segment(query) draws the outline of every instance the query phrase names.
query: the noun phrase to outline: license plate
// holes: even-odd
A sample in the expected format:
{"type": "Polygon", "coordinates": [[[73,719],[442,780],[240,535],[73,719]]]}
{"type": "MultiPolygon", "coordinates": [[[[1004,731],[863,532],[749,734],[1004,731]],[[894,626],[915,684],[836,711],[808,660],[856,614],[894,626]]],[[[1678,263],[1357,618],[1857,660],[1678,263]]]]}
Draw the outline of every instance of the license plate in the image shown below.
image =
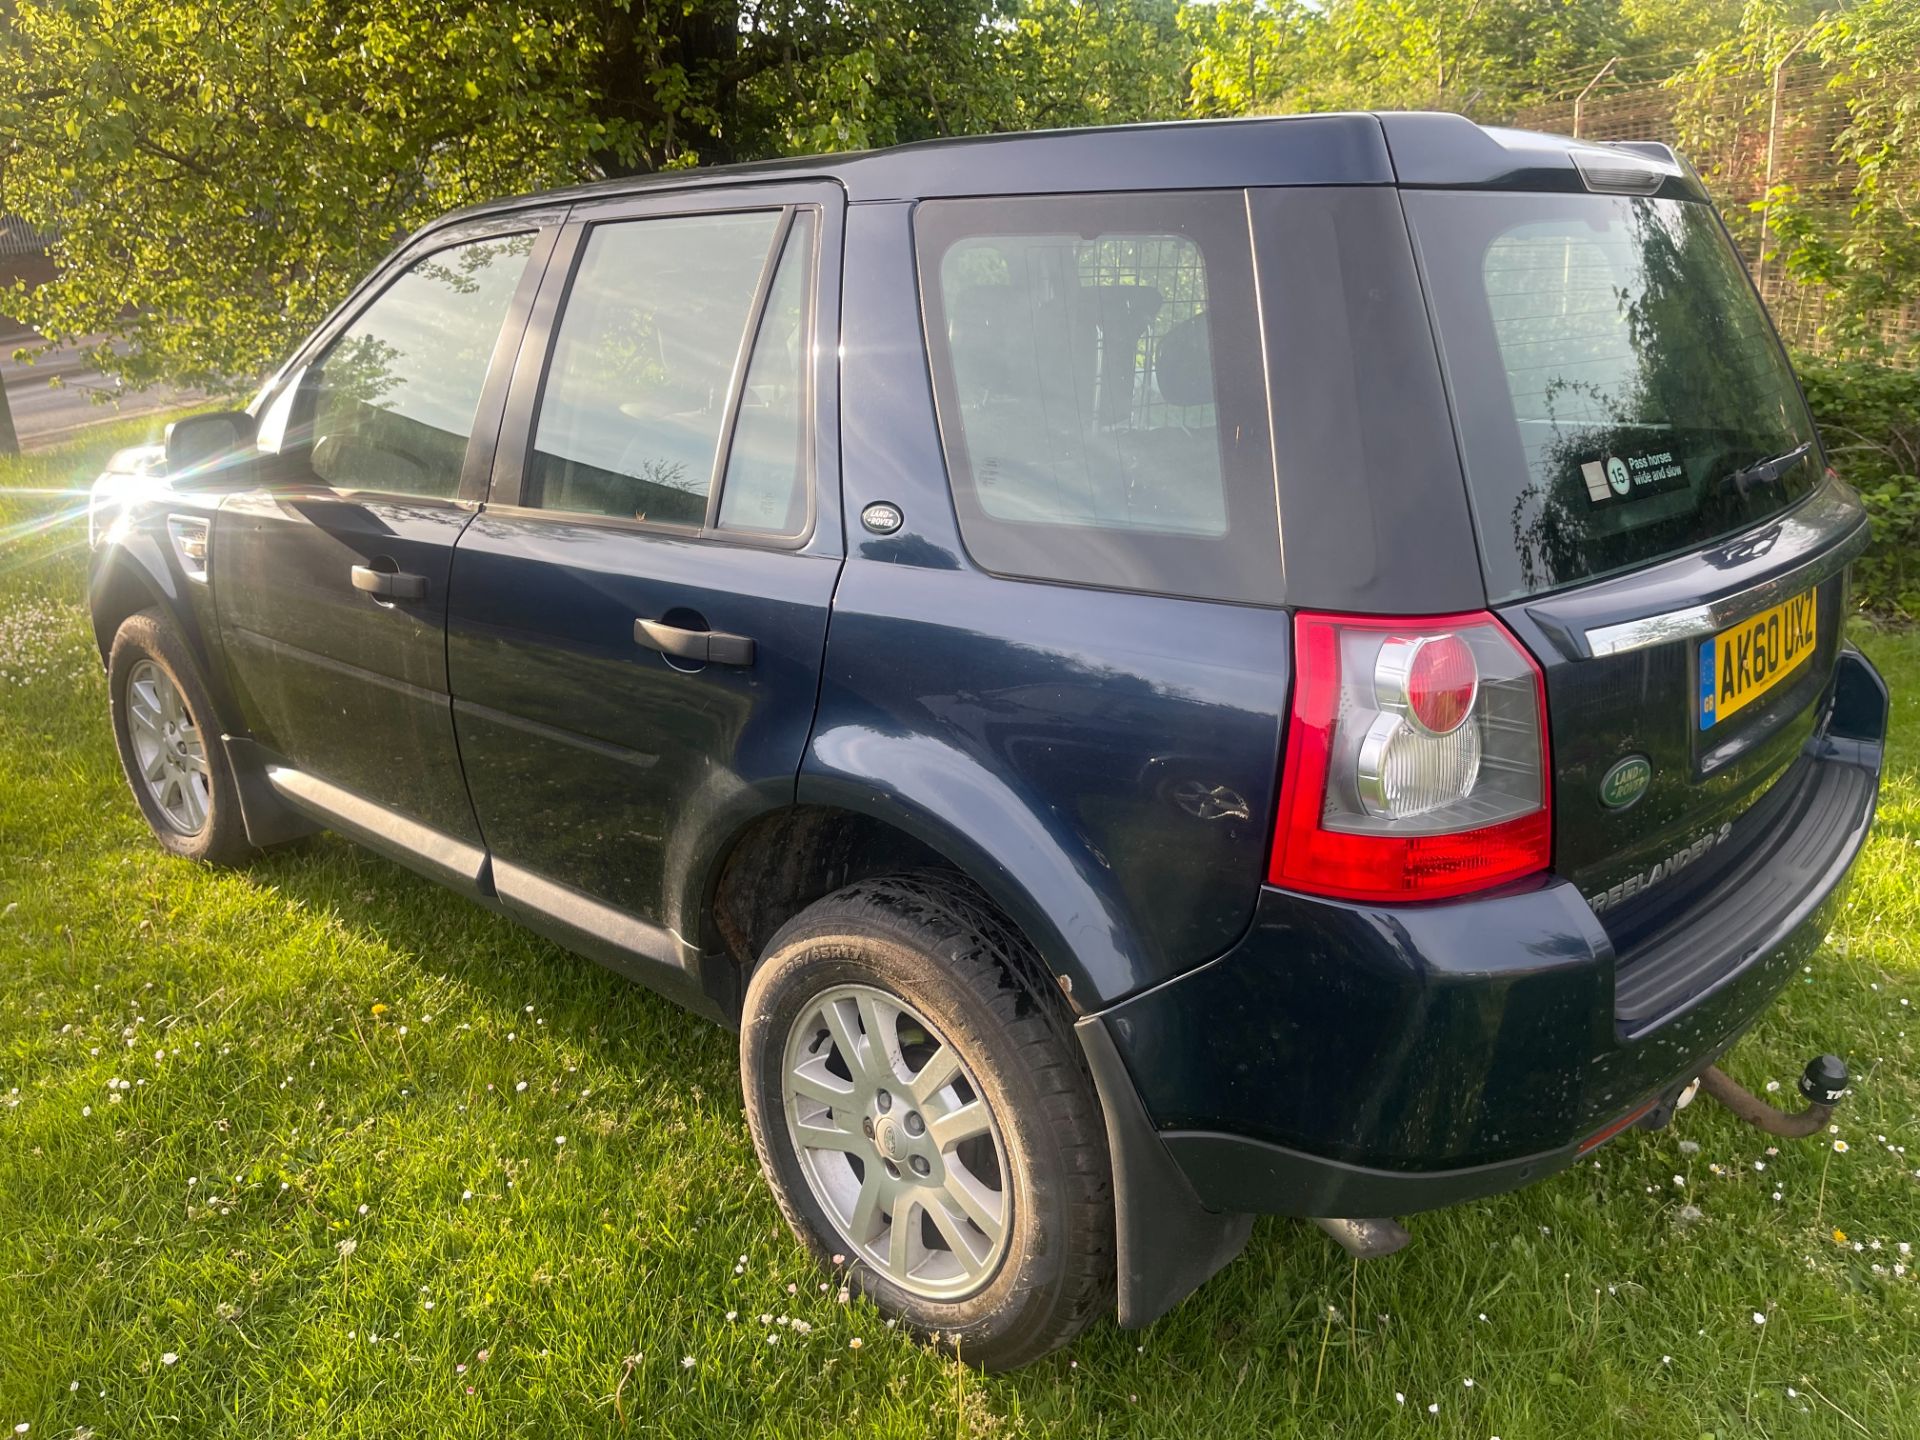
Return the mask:
{"type": "Polygon", "coordinates": [[[1704,731],[1727,719],[1787,679],[1812,657],[1816,641],[1817,591],[1808,590],[1702,642],[1700,649],[1699,690],[1699,727],[1704,731]]]}

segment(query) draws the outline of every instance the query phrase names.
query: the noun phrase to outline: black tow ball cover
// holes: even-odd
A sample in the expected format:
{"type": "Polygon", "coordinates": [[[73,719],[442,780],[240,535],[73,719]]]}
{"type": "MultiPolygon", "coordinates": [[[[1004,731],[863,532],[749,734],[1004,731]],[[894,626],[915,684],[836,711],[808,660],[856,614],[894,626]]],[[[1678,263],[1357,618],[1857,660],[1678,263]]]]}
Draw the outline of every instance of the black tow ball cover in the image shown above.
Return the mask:
{"type": "Polygon", "coordinates": [[[1835,1104],[1841,1099],[1849,1080],[1848,1068],[1843,1060],[1831,1054],[1823,1054],[1809,1061],[1798,1085],[1801,1094],[1809,1103],[1830,1106],[1835,1104]]]}

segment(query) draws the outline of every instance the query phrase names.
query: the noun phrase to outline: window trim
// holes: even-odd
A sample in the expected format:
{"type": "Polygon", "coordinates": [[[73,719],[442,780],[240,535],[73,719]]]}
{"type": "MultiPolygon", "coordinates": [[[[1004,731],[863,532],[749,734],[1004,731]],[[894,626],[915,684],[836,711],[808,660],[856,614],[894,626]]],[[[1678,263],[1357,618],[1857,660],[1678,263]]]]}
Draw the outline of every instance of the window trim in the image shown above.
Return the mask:
{"type": "Polygon", "coordinates": [[[290,457],[304,452],[299,446],[261,453],[257,461],[270,468],[268,483],[284,491],[471,509],[483,503],[503,422],[515,355],[519,352],[563,229],[566,209],[506,213],[477,222],[437,229],[397,251],[375,270],[304,340],[248,408],[256,416],[264,413],[290,387],[297,391],[286,431],[291,435],[309,435],[313,416],[312,381],[320,360],[346,332],[418,264],[442,253],[480,242],[530,234],[533,243],[501,323],[483,381],[456,488],[450,496],[330,486],[306,469],[302,475],[288,475],[290,457]]]}
{"type": "Polygon", "coordinates": [[[796,187],[779,187],[762,194],[746,189],[634,198],[574,209],[561,235],[520,347],[485,509],[516,517],[552,519],[687,540],[796,551],[809,547],[819,527],[822,424],[819,345],[830,200],[817,184],[796,195],[796,187]],[[756,286],[735,358],[701,526],[528,504],[525,497],[541,412],[561,331],[593,230],[605,226],[692,217],[777,212],[779,217],[756,286]],[[801,529],[787,534],[722,527],[718,519],[744,384],[795,216],[802,208],[815,213],[806,280],[808,339],[802,419],[802,485],[807,504],[801,529]]]}

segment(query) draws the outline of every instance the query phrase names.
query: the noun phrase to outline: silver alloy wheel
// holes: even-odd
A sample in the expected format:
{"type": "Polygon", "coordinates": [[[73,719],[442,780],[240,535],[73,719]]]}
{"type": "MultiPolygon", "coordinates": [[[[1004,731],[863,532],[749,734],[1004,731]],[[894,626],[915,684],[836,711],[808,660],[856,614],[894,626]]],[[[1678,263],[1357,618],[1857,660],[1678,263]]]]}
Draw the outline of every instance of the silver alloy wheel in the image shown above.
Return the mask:
{"type": "Polygon", "coordinates": [[[160,666],[150,660],[139,660],[130,670],[126,684],[127,727],[139,773],[155,806],[173,829],[186,836],[197,835],[207,822],[210,802],[210,783],[204,741],[175,682],[160,666]]]}
{"type": "Polygon", "coordinates": [[[782,1074],[783,1106],[790,1138],[809,1186],[847,1245],[874,1271],[921,1298],[952,1301],[975,1292],[992,1277],[1005,1251],[1011,1228],[1011,1178],[1000,1133],[983,1093],[951,1045],[912,1006],[874,987],[844,984],[811,1000],[789,1031],[782,1074]]]}

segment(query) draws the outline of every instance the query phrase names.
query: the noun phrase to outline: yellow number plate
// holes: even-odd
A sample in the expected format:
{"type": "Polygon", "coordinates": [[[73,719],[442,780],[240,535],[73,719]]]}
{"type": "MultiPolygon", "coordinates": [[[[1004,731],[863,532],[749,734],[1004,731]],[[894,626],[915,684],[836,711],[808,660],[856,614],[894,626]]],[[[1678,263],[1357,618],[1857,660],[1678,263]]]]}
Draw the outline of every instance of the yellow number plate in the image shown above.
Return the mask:
{"type": "Polygon", "coordinates": [[[1812,657],[1816,642],[1817,592],[1809,590],[1765,611],[1701,643],[1700,652],[1699,695],[1699,725],[1702,731],[1722,722],[1788,678],[1812,657]]]}

